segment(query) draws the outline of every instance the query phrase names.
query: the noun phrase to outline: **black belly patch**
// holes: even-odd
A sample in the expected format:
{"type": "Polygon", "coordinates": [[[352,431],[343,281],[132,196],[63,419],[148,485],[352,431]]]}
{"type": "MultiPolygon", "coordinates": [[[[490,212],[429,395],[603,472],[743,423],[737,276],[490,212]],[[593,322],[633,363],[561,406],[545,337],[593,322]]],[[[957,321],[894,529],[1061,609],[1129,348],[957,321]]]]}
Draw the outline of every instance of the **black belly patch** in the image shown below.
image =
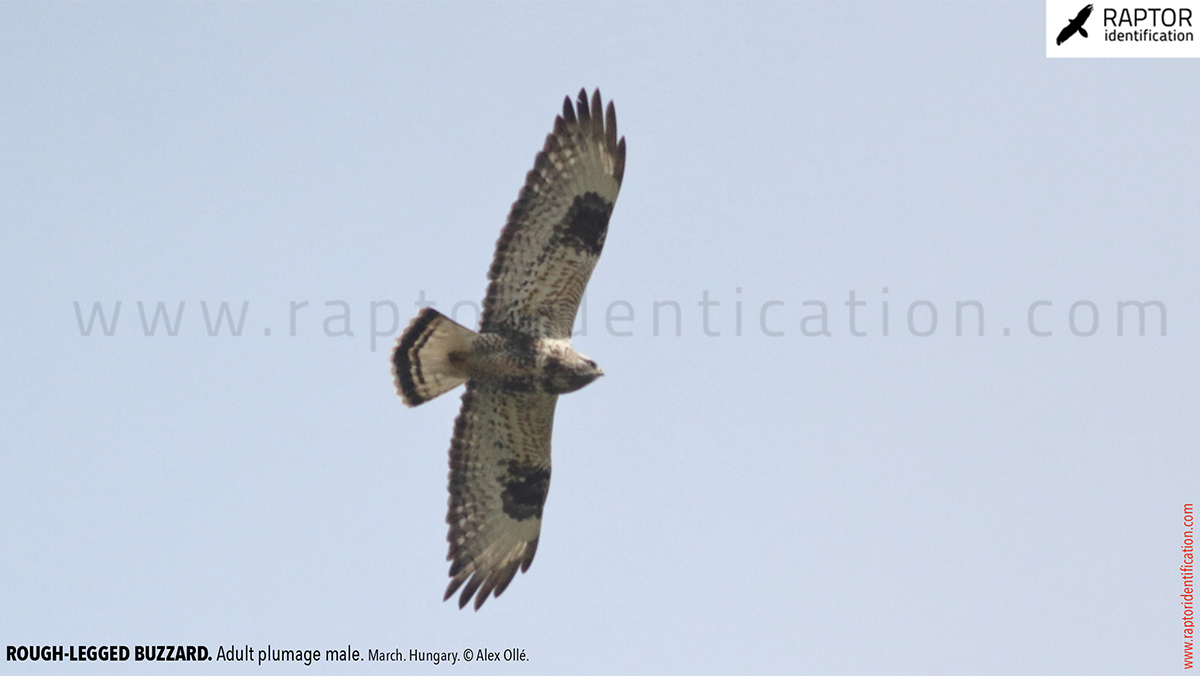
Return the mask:
{"type": "Polygon", "coordinates": [[[561,226],[563,242],[593,256],[599,256],[605,241],[607,228],[613,205],[595,192],[588,192],[576,197],[565,216],[561,226]]]}
{"type": "Polygon", "coordinates": [[[501,496],[503,509],[506,514],[517,521],[541,517],[548,490],[550,471],[536,466],[524,464],[511,459],[508,464],[508,474],[502,481],[504,489],[501,496]]]}

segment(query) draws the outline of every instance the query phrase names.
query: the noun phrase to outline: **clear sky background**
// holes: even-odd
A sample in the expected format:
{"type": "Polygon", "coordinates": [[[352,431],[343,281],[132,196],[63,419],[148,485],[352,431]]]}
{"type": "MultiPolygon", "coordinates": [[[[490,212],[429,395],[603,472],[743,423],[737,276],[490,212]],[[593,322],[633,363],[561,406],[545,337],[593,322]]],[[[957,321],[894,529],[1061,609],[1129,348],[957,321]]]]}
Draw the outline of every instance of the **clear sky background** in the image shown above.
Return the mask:
{"type": "MultiPolygon", "coordinates": [[[[1200,63],[1194,60],[1046,60],[1043,3],[826,3],[806,4],[48,4],[0,4],[0,645],[181,644],[442,651],[525,649],[528,663],[465,666],[477,673],[1174,673],[1182,670],[1182,505],[1197,501],[1200,245],[1200,63]],[[554,475],[535,564],[478,613],[444,602],[447,452],[458,392],[410,411],[392,391],[389,348],[422,297],[472,325],[498,232],[565,95],[598,86],[616,104],[628,168],[575,342],[608,376],[559,402],[554,439],[554,475]],[[1118,325],[1118,302],[1155,300],[1141,337],[1135,306],[1118,325]],[[242,328],[208,333],[224,302],[242,328]],[[160,301],[176,330],[146,328],[160,301]]],[[[112,665],[37,665],[37,673],[196,672],[187,665],[112,665]]],[[[433,665],[321,665],[311,672],[437,672],[433,665]]],[[[212,664],[206,673],[297,672],[305,667],[212,664]]],[[[33,668],[0,661],[6,674],[33,668]]]]}

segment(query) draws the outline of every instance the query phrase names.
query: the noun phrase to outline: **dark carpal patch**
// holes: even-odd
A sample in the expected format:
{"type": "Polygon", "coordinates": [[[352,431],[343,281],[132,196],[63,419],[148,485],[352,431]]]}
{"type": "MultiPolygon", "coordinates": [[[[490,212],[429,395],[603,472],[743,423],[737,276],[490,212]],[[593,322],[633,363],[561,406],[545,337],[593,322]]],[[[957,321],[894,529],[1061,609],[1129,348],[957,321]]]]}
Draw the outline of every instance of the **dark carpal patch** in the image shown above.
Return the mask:
{"type": "Polygon", "coordinates": [[[519,522],[530,518],[540,518],[547,494],[550,477],[550,469],[522,463],[516,460],[510,460],[508,464],[508,472],[504,480],[504,488],[502,495],[503,510],[509,516],[519,522]]]}
{"type": "Polygon", "coordinates": [[[564,218],[561,226],[563,242],[593,256],[599,256],[605,242],[607,227],[613,206],[613,203],[606,200],[596,192],[588,192],[576,197],[564,218]]]}

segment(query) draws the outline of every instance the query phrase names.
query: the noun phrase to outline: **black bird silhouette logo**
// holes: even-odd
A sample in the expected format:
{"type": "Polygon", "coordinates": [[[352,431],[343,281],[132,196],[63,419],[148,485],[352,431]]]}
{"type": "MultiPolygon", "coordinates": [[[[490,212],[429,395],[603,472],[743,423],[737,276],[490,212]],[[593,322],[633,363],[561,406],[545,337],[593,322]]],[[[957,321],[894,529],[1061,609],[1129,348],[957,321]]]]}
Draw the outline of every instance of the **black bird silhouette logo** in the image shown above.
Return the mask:
{"type": "Polygon", "coordinates": [[[1093,5],[1089,4],[1079,11],[1074,19],[1070,21],[1068,25],[1061,30],[1057,37],[1056,44],[1060,45],[1065,41],[1071,37],[1077,32],[1085,38],[1089,35],[1083,27],[1093,9],[1093,5]]]}

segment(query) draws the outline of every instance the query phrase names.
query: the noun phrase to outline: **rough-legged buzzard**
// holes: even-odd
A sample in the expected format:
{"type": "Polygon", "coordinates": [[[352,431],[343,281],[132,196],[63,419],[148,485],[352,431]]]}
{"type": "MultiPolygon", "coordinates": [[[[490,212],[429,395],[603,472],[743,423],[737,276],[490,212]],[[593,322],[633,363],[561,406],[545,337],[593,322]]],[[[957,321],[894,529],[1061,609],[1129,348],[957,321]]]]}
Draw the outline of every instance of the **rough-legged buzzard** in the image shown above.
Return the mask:
{"type": "Polygon", "coordinates": [[[590,100],[582,89],[575,107],[568,97],[511,210],[497,243],[478,333],[469,330],[430,308],[423,309],[401,335],[392,359],[396,387],[407,406],[416,406],[465,382],[466,387],[450,447],[448,533],[451,581],[445,593],[446,600],[461,587],[460,609],[474,596],[477,610],[491,594],[499,597],[519,569],[528,570],[538,546],[542,513],[550,480],[552,423],[558,395],[582,388],[603,374],[596,364],[571,348],[571,331],[584,290],[606,240],[607,225],[623,178],[626,145],[623,138],[618,141],[614,106],[610,101],[605,112],[598,89],[590,100]]]}

